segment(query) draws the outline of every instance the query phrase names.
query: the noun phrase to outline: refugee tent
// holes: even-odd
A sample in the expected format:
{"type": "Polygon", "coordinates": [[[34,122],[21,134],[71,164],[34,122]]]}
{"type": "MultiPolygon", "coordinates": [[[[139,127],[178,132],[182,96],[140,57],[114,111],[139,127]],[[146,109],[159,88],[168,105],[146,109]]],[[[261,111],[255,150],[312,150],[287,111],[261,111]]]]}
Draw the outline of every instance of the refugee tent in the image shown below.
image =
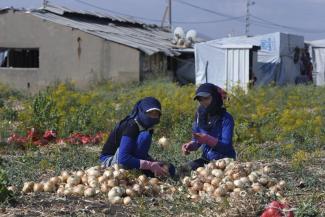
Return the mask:
{"type": "Polygon", "coordinates": [[[197,84],[208,82],[213,83],[224,88],[229,88],[229,83],[238,83],[242,86],[248,82],[241,79],[247,79],[247,59],[249,59],[251,68],[249,79],[254,80],[254,84],[259,86],[267,84],[271,82],[280,85],[295,83],[295,79],[300,75],[299,54],[299,49],[304,48],[304,39],[302,36],[287,34],[278,32],[269,34],[261,35],[251,37],[243,36],[218,39],[201,43],[195,45],[196,79],[197,84]],[[257,53],[257,59],[255,64],[253,58],[247,58],[248,53],[247,49],[253,49],[252,45],[260,47],[257,53]],[[229,62],[227,55],[233,49],[247,54],[237,55],[234,60],[229,62]],[[238,75],[233,77],[229,76],[229,70],[233,70],[233,73],[238,75]],[[246,67],[246,70],[242,69],[246,67]]]}
{"type": "Polygon", "coordinates": [[[321,40],[318,40],[305,43],[309,46],[309,50],[311,57],[313,65],[313,79],[315,84],[319,86],[321,85],[325,85],[325,39],[321,40]]]}

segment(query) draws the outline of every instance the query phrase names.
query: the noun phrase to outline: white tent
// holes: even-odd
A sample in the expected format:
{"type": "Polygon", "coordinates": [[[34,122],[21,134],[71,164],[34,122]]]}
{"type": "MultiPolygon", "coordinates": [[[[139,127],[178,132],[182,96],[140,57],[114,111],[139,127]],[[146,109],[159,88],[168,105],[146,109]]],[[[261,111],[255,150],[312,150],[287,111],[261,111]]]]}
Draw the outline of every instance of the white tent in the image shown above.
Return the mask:
{"type": "Polygon", "coordinates": [[[294,60],[295,48],[304,48],[304,38],[300,36],[276,32],[271,34],[261,35],[253,37],[242,36],[219,39],[201,43],[195,45],[196,79],[197,84],[208,82],[213,83],[224,88],[230,87],[226,83],[238,83],[242,86],[247,84],[247,81],[241,79],[247,79],[247,55],[249,50],[249,46],[255,45],[261,47],[257,54],[257,61],[255,65],[253,62],[253,72],[256,79],[256,85],[262,85],[267,84],[273,81],[278,85],[282,85],[290,83],[295,83],[295,79],[300,75],[300,68],[299,61],[295,62],[294,60]],[[233,60],[231,65],[227,56],[229,53],[229,45],[234,49],[243,54],[241,55],[236,55],[237,59],[233,60]],[[228,69],[236,70],[232,73],[238,75],[232,78],[228,76],[229,72],[228,69]]]}
{"type": "Polygon", "coordinates": [[[305,44],[308,44],[310,49],[310,54],[312,59],[313,67],[313,75],[314,83],[317,85],[325,85],[325,38],[324,40],[320,40],[308,42],[305,44]]]}

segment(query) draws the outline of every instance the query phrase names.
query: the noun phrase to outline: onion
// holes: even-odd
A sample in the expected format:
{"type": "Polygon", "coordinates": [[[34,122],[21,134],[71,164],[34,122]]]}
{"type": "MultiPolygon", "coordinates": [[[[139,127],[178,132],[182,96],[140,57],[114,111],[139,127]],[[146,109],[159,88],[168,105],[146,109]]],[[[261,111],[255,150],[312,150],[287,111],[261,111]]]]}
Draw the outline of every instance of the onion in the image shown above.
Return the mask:
{"type": "Polygon", "coordinates": [[[261,177],[258,181],[260,184],[265,185],[268,183],[268,178],[266,177],[261,177]]]}
{"type": "Polygon", "coordinates": [[[202,188],[205,192],[206,190],[210,185],[211,187],[211,184],[207,183],[203,183],[203,188],[202,188]]]}
{"type": "Polygon", "coordinates": [[[61,181],[59,177],[55,176],[55,177],[50,178],[50,181],[55,185],[59,185],[61,181]]]}
{"type": "Polygon", "coordinates": [[[149,181],[150,184],[153,185],[158,185],[159,183],[159,179],[155,178],[151,178],[149,181]]]}
{"type": "Polygon", "coordinates": [[[281,189],[285,187],[286,183],[284,180],[281,180],[278,184],[278,185],[281,189]]]}
{"type": "Polygon", "coordinates": [[[224,170],[225,169],[227,165],[225,160],[221,159],[221,160],[216,161],[215,166],[216,164],[216,167],[222,170],[224,170]]]}
{"type": "Polygon", "coordinates": [[[108,193],[108,197],[111,198],[118,196],[121,197],[125,192],[126,191],[122,188],[117,186],[115,187],[113,187],[108,193]]]}
{"type": "Polygon", "coordinates": [[[44,187],[42,183],[35,183],[33,187],[33,191],[36,192],[41,192],[45,189],[42,187],[44,187]]]}
{"type": "Polygon", "coordinates": [[[213,195],[214,193],[214,196],[224,196],[227,192],[224,186],[220,186],[214,191],[213,195]]]}
{"type": "Polygon", "coordinates": [[[117,180],[111,179],[107,181],[107,186],[112,188],[118,185],[117,180]]]}
{"type": "Polygon", "coordinates": [[[204,185],[200,182],[199,181],[195,182],[192,186],[192,189],[196,191],[198,191],[202,190],[203,186],[204,185]]]}
{"type": "Polygon", "coordinates": [[[63,196],[64,194],[64,190],[66,190],[62,187],[59,187],[57,191],[57,193],[59,196],[63,196]]]}
{"type": "Polygon", "coordinates": [[[266,174],[272,173],[271,172],[272,170],[270,166],[265,166],[263,169],[263,173],[266,174]]]}
{"type": "Polygon", "coordinates": [[[251,174],[248,175],[249,182],[250,181],[253,183],[257,181],[258,177],[255,175],[251,173],[251,174]]]}
{"type": "Polygon", "coordinates": [[[43,188],[45,193],[46,192],[51,192],[55,191],[55,187],[53,183],[49,181],[49,182],[44,183],[43,188]]]}
{"type": "Polygon", "coordinates": [[[210,170],[216,169],[216,164],[212,162],[211,162],[207,164],[206,168],[210,170]]]}
{"type": "Polygon", "coordinates": [[[223,158],[223,159],[225,162],[228,167],[231,163],[233,163],[234,160],[231,158],[223,158]]]}
{"type": "Polygon", "coordinates": [[[244,187],[244,183],[239,179],[235,180],[234,181],[234,185],[239,188],[243,188],[244,187]]]}
{"type": "Polygon", "coordinates": [[[64,195],[66,195],[67,196],[72,195],[72,191],[71,188],[66,188],[64,191],[64,195]]]}
{"type": "Polygon", "coordinates": [[[122,202],[122,198],[119,196],[114,196],[116,197],[112,197],[110,200],[111,203],[114,204],[121,204],[122,202]]]}
{"type": "Polygon", "coordinates": [[[88,189],[84,190],[84,196],[87,197],[93,197],[94,196],[96,192],[94,188],[86,188],[88,189]]]}
{"type": "Polygon", "coordinates": [[[141,184],[145,184],[148,183],[148,179],[146,175],[141,175],[138,177],[138,181],[139,180],[141,184]]]}
{"type": "Polygon", "coordinates": [[[132,188],[133,190],[139,194],[143,193],[142,192],[142,189],[140,185],[138,184],[134,184],[132,188]]]}
{"type": "Polygon", "coordinates": [[[131,197],[128,196],[123,199],[123,203],[124,205],[128,205],[131,201],[132,200],[131,197]]]}
{"type": "Polygon", "coordinates": [[[16,192],[17,192],[17,187],[15,186],[10,186],[7,188],[9,191],[16,192]]]}
{"type": "Polygon", "coordinates": [[[219,169],[213,169],[211,173],[213,175],[218,178],[222,178],[223,176],[223,171],[219,169]]]}
{"type": "Polygon", "coordinates": [[[62,182],[66,182],[69,177],[69,173],[67,171],[63,171],[61,172],[62,182]]]}
{"type": "Polygon", "coordinates": [[[211,181],[211,185],[216,186],[214,187],[218,187],[220,182],[221,182],[220,178],[215,177],[215,179],[214,177],[211,181]]]}
{"type": "Polygon", "coordinates": [[[99,186],[99,182],[96,180],[92,180],[89,182],[89,186],[93,188],[98,188],[99,186]]]}
{"type": "Polygon", "coordinates": [[[240,180],[243,184],[245,186],[250,184],[250,182],[248,178],[246,177],[241,177],[240,180]]]}
{"type": "Polygon", "coordinates": [[[115,164],[112,166],[115,171],[119,171],[117,170],[121,169],[119,165],[117,164],[115,164]]]}
{"type": "Polygon", "coordinates": [[[80,177],[83,177],[85,175],[84,171],[80,170],[76,172],[76,175],[80,177]]]}
{"type": "Polygon", "coordinates": [[[109,170],[106,170],[103,175],[109,178],[113,178],[113,171],[109,170]]]}
{"type": "Polygon", "coordinates": [[[101,175],[100,171],[97,169],[88,169],[86,172],[88,176],[93,176],[97,177],[101,175]]]}
{"type": "Polygon", "coordinates": [[[207,193],[212,194],[214,192],[215,188],[211,185],[207,187],[206,190],[207,193]]]}
{"type": "Polygon", "coordinates": [[[229,181],[225,183],[226,190],[228,191],[232,191],[235,187],[234,183],[230,181],[229,181]]]}
{"type": "Polygon", "coordinates": [[[84,186],[82,185],[77,185],[79,186],[75,186],[72,190],[73,194],[81,196],[84,195],[84,186]]]}
{"type": "Polygon", "coordinates": [[[126,194],[131,197],[134,197],[135,195],[135,191],[129,188],[126,189],[126,194]]]}
{"type": "Polygon", "coordinates": [[[188,187],[191,185],[191,181],[190,177],[186,176],[182,179],[183,186],[184,185],[188,187]]]}
{"type": "Polygon", "coordinates": [[[88,177],[85,173],[81,178],[81,183],[86,184],[88,183],[88,177]]]}
{"type": "Polygon", "coordinates": [[[108,184],[103,183],[102,185],[101,183],[101,192],[105,193],[109,192],[110,188],[106,185],[108,184]]]}
{"type": "Polygon", "coordinates": [[[256,192],[260,192],[261,191],[263,187],[258,183],[253,183],[252,186],[251,185],[253,191],[256,192]]]}
{"type": "Polygon", "coordinates": [[[200,200],[200,196],[196,194],[192,194],[194,195],[190,195],[192,196],[190,197],[193,202],[196,202],[200,200]]]}
{"type": "Polygon", "coordinates": [[[199,173],[200,175],[205,177],[209,175],[209,170],[205,169],[202,169],[202,171],[201,169],[199,173]]]}
{"type": "Polygon", "coordinates": [[[169,140],[165,137],[164,136],[162,137],[158,140],[158,145],[163,148],[168,148],[170,144],[169,140]]]}
{"type": "Polygon", "coordinates": [[[76,185],[77,185],[81,182],[81,178],[79,176],[75,175],[70,175],[72,176],[68,177],[67,182],[67,184],[76,185]]]}
{"type": "Polygon", "coordinates": [[[121,174],[118,170],[117,170],[113,172],[113,177],[116,178],[120,178],[121,174]]]}
{"type": "Polygon", "coordinates": [[[231,176],[232,179],[235,180],[239,179],[241,176],[239,172],[237,173],[233,173],[231,176]]]}
{"type": "Polygon", "coordinates": [[[105,182],[107,180],[107,176],[102,175],[104,176],[99,176],[98,178],[98,182],[101,184],[105,182]]]}

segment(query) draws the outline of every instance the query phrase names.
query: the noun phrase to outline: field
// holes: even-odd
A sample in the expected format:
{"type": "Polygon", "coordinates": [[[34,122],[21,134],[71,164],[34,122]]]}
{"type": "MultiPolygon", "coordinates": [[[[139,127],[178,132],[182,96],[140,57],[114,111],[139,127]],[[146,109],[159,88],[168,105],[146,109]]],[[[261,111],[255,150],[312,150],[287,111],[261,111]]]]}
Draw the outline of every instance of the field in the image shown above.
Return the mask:
{"type": "Polygon", "coordinates": [[[265,207],[271,200],[284,198],[293,210],[296,216],[325,216],[325,87],[317,87],[310,85],[278,87],[270,85],[266,87],[252,89],[247,92],[235,88],[228,93],[228,98],[225,103],[228,111],[232,114],[235,120],[234,146],[237,152],[237,161],[243,163],[248,162],[272,168],[272,176],[287,183],[282,195],[248,195],[237,200],[225,198],[221,201],[210,199],[194,200],[189,198],[187,190],[181,180],[167,179],[162,181],[178,189],[173,193],[163,196],[138,195],[129,205],[111,204],[106,194],[99,194],[94,197],[59,196],[54,193],[41,192],[24,194],[20,192],[25,181],[39,182],[60,174],[62,170],[71,171],[83,170],[98,165],[98,157],[104,141],[115,124],[129,112],[137,100],[145,96],[155,96],[162,102],[163,114],[161,122],[156,128],[150,152],[154,158],[171,162],[177,166],[199,156],[199,152],[183,157],[180,149],[181,145],[190,139],[194,113],[197,105],[193,99],[195,85],[180,86],[165,79],[158,79],[140,84],[121,85],[109,83],[97,85],[86,91],[79,90],[72,84],[61,84],[32,96],[10,89],[0,84],[0,152],[1,156],[0,181],[0,216],[259,216],[265,207]],[[48,130],[56,131],[56,139],[47,142],[38,137],[48,130]],[[160,147],[157,140],[163,136],[167,137],[170,144],[167,148],[160,147]],[[7,186],[15,186],[18,190],[14,192],[7,191],[7,186]],[[95,135],[100,135],[94,143],[95,135]]]}

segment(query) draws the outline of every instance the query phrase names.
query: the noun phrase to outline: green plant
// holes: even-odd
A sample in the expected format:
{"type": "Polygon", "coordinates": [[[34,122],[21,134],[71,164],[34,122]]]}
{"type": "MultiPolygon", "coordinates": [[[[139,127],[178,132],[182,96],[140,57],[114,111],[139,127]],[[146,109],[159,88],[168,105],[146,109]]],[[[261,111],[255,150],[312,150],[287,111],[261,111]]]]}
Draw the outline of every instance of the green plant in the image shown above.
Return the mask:
{"type": "Polygon", "coordinates": [[[0,158],[0,202],[4,202],[5,201],[9,198],[11,197],[11,192],[7,189],[8,181],[7,176],[5,171],[2,167],[2,163],[0,158]]]}
{"type": "Polygon", "coordinates": [[[44,93],[39,93],[35,98],[33,101],[32,108],[33,113],[31,118],[32,126],[37,128],[38,129],[43,131],[47,129],[52,129],[56,130],[58,127],[59,117],[57,109],[55,103],[52,98],[51,95],[46,92],[44,93]]]}
{"type": "Polygon", "coordinates": [[[295,216],[298,217],[316,217],[321,216],[317,207],[317,201],[316,201],[312,198],[308,198],[308,199],[299,204],[299,205],[295,213],[295,216]]]}

